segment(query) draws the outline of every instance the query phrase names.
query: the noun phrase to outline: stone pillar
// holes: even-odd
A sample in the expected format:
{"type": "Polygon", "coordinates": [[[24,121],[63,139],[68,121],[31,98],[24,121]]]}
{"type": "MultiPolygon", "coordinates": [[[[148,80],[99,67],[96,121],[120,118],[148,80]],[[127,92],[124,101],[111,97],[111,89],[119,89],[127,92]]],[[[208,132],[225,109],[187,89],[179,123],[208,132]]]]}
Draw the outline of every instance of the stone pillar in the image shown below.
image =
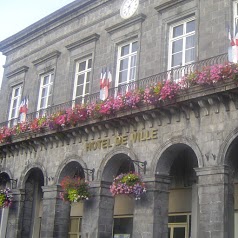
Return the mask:
{"type": "Polygon", "coordinates": [[[109,188],[111,183],[105,182],[98,182],[94,181],[96,182],[91,183],[91,187],[90,189],[92,196],[89,200],[84,202],[84,210],[82,222],[82,238],[112,238],[113,223],[114,199],[111,194],[109,188]]]}
{"type": "Polygon", "coordinates": [[[133,238],[139,238],[143,237],[150,238],[168,238],[168,214],[169,194],[168,189],[169,191],[170,177],[163,175],[156,175],[156,178],[145,178],[144,181],[146,185],[147,191],[145,195],[139,200],[135,201],[134,217],[133,222],[133,238]]]}
{"type": "Polygon", "coordinates": [[[70,204],[60,199],[59,194],[61,190],[61,188],[58,184],[54,186],[44,186],[42,187],[43,193],[43,206],[42,204],[43,209],[41,226],[40,237],[43,238],[63,238],[68,237],[68,233],[70,216],[70,204]]]}
{"type": "Polygon", "coordinates": [[[9,209],[8,218],[7,229],[6,234],[6,238],[20,238],[21,236],[23,210],[25,193],[24,189],[12,189],[13,201],[12,205],[9,209]]]}
{"type": "Polygon", "coordinates": [[[198,177],[198,187],[199,205],[200,207],[198,235],[199,238],[230,238],[229,231],[229,205],[228,201],[229,195],[229,186],[228,182],[229,177],[228,168],[225,166],[213,166],[215,167],[210,167],[195,169],[198,177]]]}

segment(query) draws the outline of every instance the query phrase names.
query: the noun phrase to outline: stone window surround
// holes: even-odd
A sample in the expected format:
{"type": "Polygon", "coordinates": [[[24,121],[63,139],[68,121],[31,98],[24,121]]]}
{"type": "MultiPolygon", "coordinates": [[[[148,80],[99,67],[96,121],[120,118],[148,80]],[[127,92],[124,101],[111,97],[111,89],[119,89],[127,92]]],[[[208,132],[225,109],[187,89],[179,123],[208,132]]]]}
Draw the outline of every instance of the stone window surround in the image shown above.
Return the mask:
{"type": "MultiPolygon", "coordinates": [[[[65,46],[65,48],[69,51],[70,55],[70,64],[69,69],[70,67],[70,73],[69,78],[73,80],[70,80],[70,98],[67,100],[71,100],[74,99],[75,92],[75,79],[77,62],[85,60],[87,58],[91,57],[92,60],[91,73],[89,81],[90,85],[92,85],[91,83],[93,75],[94,67],[94,60],[96,48],[96,43],[99,38],[100,38],[100,34],[94,33],[92,34],[87,36],[71,43],[65,46]],[[90,49],[84,49],[85,45],[86,47],[91,46],[90,49]]],[[[91,88],[89,88],[89,93],[91,92],[91,88]]]]}
{"type": "Polygon", "coordinates": [[[116,76],[115,81],[115,86],[126,84],[130,82],[134,81],[134,80],[130,80],[128,76],[130,75],[132,71],[131,66],[132,57],[135,56],[136,56],[135,68],[135,81],[136,79],[137,64],[138,58],[138,47],[136,52],[131,52],[132,44],[136,42],[137,42],[137,48],[138,46],[138,40],[136,39],[130,39],[132,40],[128,41],[125,43],[118,45],[117,60],[116,76]],[[120,64],[121,61],[125,59],[128,59],[128,64],[127,81],[125,82],[119,83],[120,64]],[[123,47],[127,45],[129,45],[129,54],[128,54],[125,56],[120,56],[120,55],[122,48],[123,47]]]}
{"type": "MultiPolygon", "coordinates": [[[[179,14],[179,17],[177,14],[164,17],[164,13],[178,6],[178,4],[184,4],[190,1],[191,0],[172,0],[168,2],[167,2],[163,4],[163,3],[156,7],[155,8],[160,15],[161,22],[162,28],[161,35],[164,36],[160,39],[162,43],[161,46],[162,51],[161,54],[161,62],[165,62],[164,63],[162,67],[164,71],[168,70],[168,65],[169,59],[168,60],[169,53],[168,55],[169,43],[169,32],[170,26],[176,23],[176,22],[180,22],[189,18],[195,17],[195,20],[198,19],[198,15],[197,8],[196,6],[187,9],[179,14]]],[[[195,26],[195,32],[199,31],[198,30],[198,23],[196,23],[195,26]]],[[[195,60],[196,61],[198,56],[196,51],[195,60]]],[[[197,36],[196,34],[195,42],[198,42],[197,36]]]]}
{"type": "Polygon", "coordinates": [[[8,120],[14,119],[18,117],[19,113],[19,109],[20,103],[21,98],[23,89],[23,83],[22,83],[12,86],[11,94],[10,105],[8,117],[8,120]],[[17,101],[16,106],[16,110],[13,116],[12,117],[13,108],[13,104],[16,99],[17,101]],[[17,89],[19,89],[19,93],[15,96],[15,93],[17,89]]]}
{"type": "MultiPolygon", "coordinates": [[[[168,53],[168,69],[169,71],[172,67],[172,43],[174,40],[174,38],[172,36],[173,28],[179,25],[183,25],[184,26],[187,22],[195,20],[195,17],[193,16],[191,17],[189,17],[180,21],[178,21],[172,24],[170,24],[169,29],[169,36],[168,53]]],[[[196,33],[195,29],[193,32],[189,32],[189,34],[184,34],[179,37],[179,39],[183,39],[196,34],[196,33]]],[[[184,61],[185,53],[185,49],[183,45],[182,52],[183,57],[182,55],[183,60],[182,61],[182,65],[179,66],[182,66],[186,65],[186,63],[184,61]]],[[[196,45],[195,48],[196,50],[196,45]]]]}
{"type": "Polygon", "coordinates": [[[54,71],[50,71],[47,73],[43,73],[45,74],[40,75],[40,82],[39,93],[37,105],[37,111],[44,109],[51,105],[52,99],[51,97],[51,102],[48,101],[50,96],[52,97],[53,86],[54,76],[54,71]],[[46,101],[43,107],[41,107],[41,101],[43,97],[42,96],[42,92],[44,88],[48,88],[46,97],[46,101]],[[43,82],[45,78],[45,77],[49,76],[49,83],[48,83],[44,85],[43,82]],[[51,90],[51,95],[50,93],[51,90]]]}
{"type": "MultiPolygon", "coordinates": [[[[89,82],[86,82],[88,76],[89,75],[87,74],[92,72],[92,54],[85,56],[86,57],[80,59],[75,62],[75,68],[74,85],[73,96],[72,100],[74,100],[79,97],[83,97],[89,94],[85,92],[86,90],[86,83],[90,84],[91,75],[90,77],[88,81],[89,82]],[[79,77],[80,75],[84,75],[83,91],[81,95],[77,95],[78,75],[79,77]],[[81,62],[86,62],[85,69],[86,70],[79,71],[79,66],[81,62]],[[88,69],[89,60],[91,60],[91,67],[89,68],[88,69]]],[[[89,88],[88,90],[90,90],[90,86],[89,88]]]]}

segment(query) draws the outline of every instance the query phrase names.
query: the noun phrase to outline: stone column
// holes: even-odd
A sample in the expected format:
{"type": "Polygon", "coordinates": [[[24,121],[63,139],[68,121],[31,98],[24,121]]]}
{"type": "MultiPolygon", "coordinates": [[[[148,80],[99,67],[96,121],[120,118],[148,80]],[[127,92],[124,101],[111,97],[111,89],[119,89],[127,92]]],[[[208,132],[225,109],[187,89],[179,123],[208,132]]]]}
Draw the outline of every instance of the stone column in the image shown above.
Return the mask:
{"type": "Polygon", "coordinates": [[[149,238],[168,238],[168,214],[169,194],[168,189],[169,191],[170,178],[165,175],[156,175],[156,178],[145,178],[144,181],[146,185],[147,191],[145,195],[139,200],[135,201],[134,217],[133,222],[133,238],[140,238],[144,237],[149,238]]]}
{"type": "Polygon", "coordinates": [[[54,186],[44,186],[42,187],[43,193],[43,209],[41,226],[40,237],[43,238],[63,238],[68,237],[68,233],[70,216],[70,204],[65,202],[61,199],[60,200],[59,194],[61,190],[61,188],[58,184],[54,186]]]}
{"type": "Polygon", "coordinates": [[[82,238],[112,238],[113,220],[114,199],[110,193],[109,187],[111,183],[105,182],[98,182],[94,181],[96,182],[91,183],[91,189],[90,189],[92,196],[89,200],[84,202],[84,213],[82,221],[82,238]]]}
{"type": "Polygon", "coordinates": [[[215,167],[210,167],[195,169],[198,177],[198,191],[200,211],[199,217],[198,238],[230,238],[229,223],[229,201],[228,203],[229,195],[229,177],[228,168],[225,166],[213,166],[215,167]]]}
{"type": "Polygon", "coordinates": [[[12,189],[13,201],[12,205],[9,209],[8,220],[7,225],[6,238],[20,238],[21,236],[23,209],[25,193],[24,189],[12,189]]]}

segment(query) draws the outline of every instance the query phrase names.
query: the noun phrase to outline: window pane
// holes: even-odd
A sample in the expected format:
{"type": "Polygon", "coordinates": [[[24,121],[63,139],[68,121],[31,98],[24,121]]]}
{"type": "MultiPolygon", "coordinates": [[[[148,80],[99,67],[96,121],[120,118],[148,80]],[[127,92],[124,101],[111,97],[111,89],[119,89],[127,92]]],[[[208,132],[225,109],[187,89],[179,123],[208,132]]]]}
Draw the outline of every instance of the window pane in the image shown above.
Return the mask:
{"type": "Polygon", "coordinates": [[[90,78],[90,74],[92,73],[88,72],[87,73],[86,78],[86,82],[89,82],[90,78]]]}
{"type": "Polygon", "coordinates": [[[12,109],[11,118],[14,118],[16,115],[16,108],[14,108],[12,109]]]}
{"type": "Polygon", "coordinates": [[[138,42],[134,42],[133,44],[132,42],[132,52],[136,52],[138,47],[138,42]]]}
{"type": "Polygon", "coordinates": [[[80,63],[79,66],[79,72],[85,70],[86,66],[86,61],[84,61],[80,63]]]}
{"type": "Polygon", "coordinates": [[[173,38],[183,35],[183,25],[178,25],[180,26],[173,27],[173,38]]]}
{"type": "Polygon", "coordinates": [[[113,231],[113,235],[118,234],[128,234],[132,235],[133,225],[133,218],[114,218],[114,224],[113,231]]]}
{"type": "Polygon", "coordinates": [[[195,21],[194,20],[189,22],[186,24],[186,33],[188,33],[194,31],[195,31],[195,21]]]}
{"type": "Polygon", "coordinates": [[[170,215],[168,218],[168,223],[186,223],[187,221],[187,215],[170,215]]]}
{"type": "Polygon", "coordinates": [[[49,107],[51,103],[51,96],[52,98],[51,94],[48,98],[48,103],[46,107],[49,107]]]}
{"type": "Polygon", "coordinates": [[[49,85],[49,90],[48,88],[49,92],[49,96],[52,95],[53,89],[52,85],[49,85]]]}
{"type": "Polygon", "coordinates": [[[89,59],[88,62],[88,68],[89,70],[92,66],[92,59],[89,59]]]}
{"type": "Polygon", "coordinates": [[[123,83],[127,82],[127,78],[128,70],[126,70],[119,73],[119,83],[123,83]]]}
{"type": "Polygon", "coordinates": [[[46,98],[42,98],[41,100],[40,107],[41,108],[46,108],[46,98]]]}
{"type": "Polygon", "coordinates": [[[171,228],[168,228],[168,238],[170,238],[171,228]]]}
{"type": "Polygon", "coordinates": [[[79,219],[77,218],[71,218],[70,228],[70,232],[78,232],[79,224],[79,219]]]}
{"type": "Polygon", "coordinates": [[[184,238],[185,236],[185,228],[183,227],[175,227],[174,230],[173,238],[184,238]]]}
{"type": "Polygon", "coordinates": [[[85,90],[85,94],[88,94],[89,92],[89,83],[86,83],[85,90]]]}
{"type": "Polygon", "coordinates": [[[134,67],[135,68],[131,68],[130,75],[130,79],[128,80],[132,81],[135,80],[135,76],[136,68],[134,67]]]}
{"type": "Polygon", "coordinates": [[[16,88],[15,90],[14,97],[18,96],[20,91],[19,88],[16,88]]]}
{"type": "Polygon", "coordinates": [[[174,53],[182,51],[183,44],[183,40],[181,38],[180,40],[174,41],[172,44],[172,53],[174,53]]]}
{"type": "Polygon", "coordinates": [[[173,55],[172,56],[172,67],[177,66],[181,66],[182,64],[182,53],[178,53],[173,55]]]}
{"type": "Polygon", "coordinates": [[[121,56],[123,56],[129,54],[129,45],[125,45],[127,46],[123,46],[121,49],[121,56]]]}
{"type": "Polygon", "coordinates": [[[44,77],[43,81],[43,85],[45,85],[49,83],[49,75],[48,75],[44,77]]]}
{"type": "Polygon", "coordinates": [[[128,58],[121,60],[120,63],[120,71],[128,69],[128,58]]]}
{"type": "Polygon", "coordinates": [[[84,80],[85,74],[82,74],[78,76],[78,81],[77,85],[81,85],[84,84],[84,80]]]}
{"type": "Polygon", "coordinates": [[[47,96],[48,88],[49,87],[46,87],[42,89],[42,97],[46,97],[47,96]]]}
{"type": "Polygon", "coordinates": [[[137,56],[135,55],[131,57],[131,67],[135,67],[136,65],[136,60],[137,56]]]}
{"type": "Polygon", "coordinates": [[[186,37],[186,49],[194,47],[195,43],[195,37],[193,34],[192,36],[186,37]]]}
{"type": "Polygon", "coordinates": [[[17,100],[18,101],[16,98],[13,102],[13,108],[16,108],[17,104],[17,100]]]}
{"type": "Polygon", "coordinates": [[[76,96],[81,96],[83,93],[83,85],[79,86],[78,85],[76,92],[76,96]]]}
{"type": "Polygon", "coordinates": [[[193,47],[192,49],[186,50],[185,55],[185,63],[192,62],[194,61],[195,57],[195,50],[193,47]]]}

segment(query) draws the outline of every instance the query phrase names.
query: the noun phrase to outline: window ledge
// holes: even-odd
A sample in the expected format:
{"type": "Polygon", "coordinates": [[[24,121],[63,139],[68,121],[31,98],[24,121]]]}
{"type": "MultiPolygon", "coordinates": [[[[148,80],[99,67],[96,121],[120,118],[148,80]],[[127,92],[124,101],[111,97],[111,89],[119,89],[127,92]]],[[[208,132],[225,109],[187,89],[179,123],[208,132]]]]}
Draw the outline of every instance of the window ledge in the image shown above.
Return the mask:
{"type": "Polygon", "coordinates": [[[135,24],[138,23],[143,22],[145,20],[146,16],[147,15],[141,14],[137,15],[136,16],[124,21],[114,25],[105,29],[109,34],[111,34],[122,29],[135,24]]]}

